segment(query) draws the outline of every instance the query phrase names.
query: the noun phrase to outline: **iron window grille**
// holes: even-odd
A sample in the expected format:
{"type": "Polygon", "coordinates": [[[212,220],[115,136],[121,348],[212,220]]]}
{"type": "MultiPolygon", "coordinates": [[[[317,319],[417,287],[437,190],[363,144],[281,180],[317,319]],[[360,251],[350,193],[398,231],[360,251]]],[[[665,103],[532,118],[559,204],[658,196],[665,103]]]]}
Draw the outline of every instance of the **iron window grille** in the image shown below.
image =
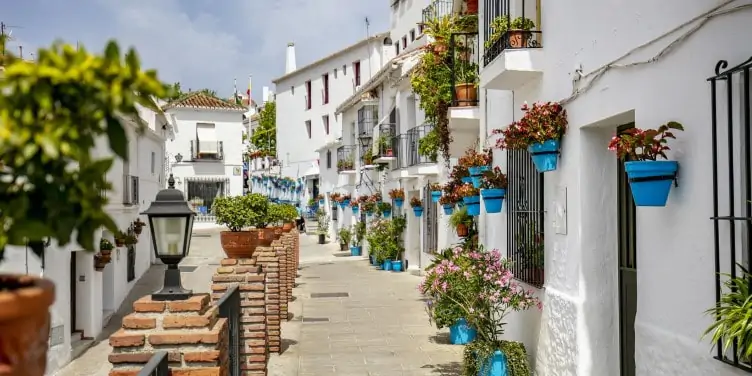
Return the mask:
{"type": "Polygon", "coordinates": [[[337,150],[337,168],[338,172],[346,171],[350,171],[354,170],[354,161],[356,150],[356,146],[340,146],[337,150]]]}
{"type": "Polygon", "coordinates": [[[507,155],[507,172],[509,184],[507,190],[508,232],[507,245],[508,253],[507,257],[512,261],[512,272],[517,279],[539,288],[544,285],[544,193],[543,174],[537,171],[528,152],[524,150],[508,150],[507,155]]]}
{"type": "Polygon", "coordinates": [[[123,178],[123,205],[139,205],[139,178],[140,177],[126,174],[123,178]]]}
{"type": "Polygon", "coordinates": [[[420,154],[420,142],[427,134],[433,130],[433,124],[428,123],[409,129],[407,132],[407,162],[408,166],[413,166],[421,164],[432,163],[436,162],[435,158],[433,159],[429,156],[424,156],[420,154]]]}
{"type": "Polygon", "coordinates": [[[358,137],[361,138],[369,138],[373,136],[373,127],[377,124],[378,120],[378,106],[374,105],[367,105],[369,106],[364,106],[358,110],[358,125],[357,123],[358,137]]]}
{"type": "MultiPolygon", "coordinates": [[[[509,30],[485,48],[483,59],[485,66],[489,64],[494,60],[505,50],[509,49],[532,48],[541,48],[542,35],[540,30],[528,30],[524,31],[514,30],[509,30]]],[[[485,0],[485,9],[483,23],[483,27],[485,31],[486,41],[493,34],[492,23],[497,17],[503,17],[507,18],[507,24],[518,17],[526,18],[530,16],[529,12],[526,16],[525,1],[521,2],[520,14],[512,14],[510,0],[485,0]]]]}
{"type": "Polygon", "coordinates": [[[396,136],[392,138],[393,155],[396,159],[392,165],[392,170],[399,170],[408,167],[407,160],[408,138],[407,134],[401,134],[396,136]]]}
{"type": "Polygon", "coordinates": [[[479,68],[479,56],[477,48],[479,42],[478,33],[474,32],[472,33],[453,33],[450,37],[450,53],[451,87],[455,89],[451,91],[451,106],[455,107],[478,106],[478,89],[477,85],[479,68]]]}
{"type": "Polygon", "coordinates": [[[452,0],[434,0],[427,7],[422,10],[422,23],[425,24],[429,22],[452,14],[453,2],[452,0]]]}
{"type": "MultiPolygon", "coordinates": [[[[716,64],[714,77],[707,78],[711,85],[711,141],[713,197],[713,210],[714,252],[715,302],[719,303],[722,296],[722,286],[726,279],[721,273],[728,273],[734,279],[740,272],[737,263],[749,269],[752,256],[752,119],[751,111],[752,91],[750,83],[750,72],[752,68],[752,58],[738,65],[728,69],[728,61],[721,60],[716,64]]],[[[749,360],[740,359],[738,355],[738,345],[735,340],[729,352],[724,354],[721,340],[716,345],[715,359],[748,372],[752,372],[752,365],[749,360]]]]}
{"type": "Polygon", "coordinates": [[[397,144],[397,137],[396,131],[397,127],[395,123],[383,123],[378,125],[379,130],[378,134],[376,155],[380,157],[393,157],[394,155],[397,144]]]}

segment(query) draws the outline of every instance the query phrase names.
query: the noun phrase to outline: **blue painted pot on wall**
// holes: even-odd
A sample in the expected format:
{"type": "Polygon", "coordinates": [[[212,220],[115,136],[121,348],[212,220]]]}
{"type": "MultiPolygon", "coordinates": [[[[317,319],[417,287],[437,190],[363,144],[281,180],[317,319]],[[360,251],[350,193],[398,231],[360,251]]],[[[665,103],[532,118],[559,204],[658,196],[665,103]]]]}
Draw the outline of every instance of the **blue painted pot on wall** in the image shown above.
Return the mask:
{"type": "Polygon", "coordinates": [[[442,191],[431,191],[431,194],[432,202],[437,203],[441,197],[442,195],[442,191]]]}
{"type": "Polygon", "coordinates": [[[537,170],[541,172],[555,171],[557,168],[560,146],[559,140],[549,140],[542,143],[533,144],[528,146],[528,152],[530,153],[537,170]]]}
{"type": "Polygon", "coordinates": [[[643,206],[662,207],[666,206],[671,187],[675,180],[676,173],[678,170],[678,163],[675,161],[633,161],[629,162],[625,162],[625,167],[633,197],[636,206],[643,206]]]}
{"type": "Polygon", "coordinates": [[[469,177],[462,177],[461,180],[463,183],[471,183],[472,181],[471,177],[467,176],[469,177]]]}
{"type": "Polygon", "coordinates": [[[386,271],[390,271],[392,268],[392,260],[387,259],[383,261],[382,265],[382,269],[386,271]]]}
{"type": "Polygon", "coordinates": [[[485,208],[487,213],[497,213],[501,212],[506,191],[507,190],[495,188],[493,189],[482,189],[480,192],[483,199],[485,208]]]}
{"type": "Polygon", "coordinates": [[[382,211],[382,216],[385,218],[390,218],[391,216],[391,211],[389,210],[385,211],[382,211]]]}
{"type": "Polygon", "coordinates": [[[393,260],[395,261],[391,261],[391,265],[392,271],[398,272],[402,272],[403,270],[403,264],[401,260],[393,260]]]}
{"type": "Polygon", "coordinates": [[[480,188],[482,181],[482,176],[478,175],[480,176],[471,176],[471,181],[474,188],[480,188]]]}
{"type": "Polygon", "coordinates": [[[325,202],[323,199],[322,200],[318,200],[318,204],[321,206],[323,206],[325,202]]]}
{"type": "Polygon", "coordinates": [[[350,200],[343,200],[343,202],[341,202],[345,205],[343,206],[349,206],[351,202],[350,200]]]}
{"type": "Polygon", "coordinates": [[[367,211],[366,213],[368,217],[371,217],[373,215],[373,211],[367,211]]]}
{"type": "Polygon", "coordinates": [[[472,216],[480,216],[480,196],[468,196],[463,198],[463,202],[467,207],[467,213],[472,216]]]}
{"type": "Polygon", "coordinates": [[[467,322],[464,318],[459,318],[450,328],[450,343],[453,344],[463,345],[468,343],[475,339],[477,335],[477,331],[473,328],[469,326],[467,322]]]}
{"type": "Polygon", "coordinates": [[[344,209],[346,205],[344,202],[340,202],[339,204],[340,208],[344,210],[344,209]]]}
{"type": "Polygon", "coordinates": [[[468,167],[468,171],[471,177],[472,176],[480,176],[482,173],[482,166],[475,166],[471,167],[468,167]]]}
{"type": "Polygon", "coordinates": [[[442,205],[444,212],[444,214],[447,215],[451,215],[453,212],[453,205],[451,204],[444,204],[442,205]]]}
{"type": "Polygon", "coordinates": [[[486,361],[481,364],[479,371],[478,376],[509,376],[507,364],[507,359],[505,354],[501,350],[496,350],[486,361]]]}
{"type": "Polygon", "coordinates": [[[397,208],[401,208],[402,207],[404,203],[404,199],[400,198],[396,199],[394,199],[394,204],[397,208]]]}
{"type": "Polygon", "coordinates": [[[415,216],[419,218],[422,217],[423,212],[423,208],[421,207],[413,207],[413,211],[415,216]]]}
{"type": "Polygon", "coordinates": [[[351,256],[361,256],[361,247],[359,246],[351,246],[350,248],[351,256]]]}
{"type": "Polygon", "coordinates": [[[357,206],[353,206],[355,207],[351,207],[353,215],[357,215],[359,211],[359,207],[357,206]]]}

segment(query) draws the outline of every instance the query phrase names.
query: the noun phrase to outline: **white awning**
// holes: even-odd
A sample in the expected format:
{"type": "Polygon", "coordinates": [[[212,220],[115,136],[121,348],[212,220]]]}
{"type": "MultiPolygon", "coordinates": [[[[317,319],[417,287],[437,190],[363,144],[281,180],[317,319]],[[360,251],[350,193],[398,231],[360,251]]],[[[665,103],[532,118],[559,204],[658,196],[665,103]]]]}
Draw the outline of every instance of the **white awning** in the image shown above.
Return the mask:
{"type": "Polygon", "coordinates": [[[198,154],[218,154],[218,144],[214,126],[214,124],[197,124],[196,128],[196,132],[198,144],[197,151],[198,154]]]}

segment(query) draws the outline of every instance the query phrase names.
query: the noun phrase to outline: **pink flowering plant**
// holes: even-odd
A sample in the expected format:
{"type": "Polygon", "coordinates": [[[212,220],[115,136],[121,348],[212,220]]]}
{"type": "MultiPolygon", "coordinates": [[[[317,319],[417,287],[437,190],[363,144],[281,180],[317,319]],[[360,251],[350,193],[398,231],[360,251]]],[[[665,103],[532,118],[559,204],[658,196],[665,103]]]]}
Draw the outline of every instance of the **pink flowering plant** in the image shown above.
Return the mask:
{"type": "Polygon", "coordinates": [[[536,103],[531,106],[524,104],[521,108],[525,113],[521,119],[511,124],[506,129],[496,129],[492,132],[502,137],[496,141],[496,148],[511,150],[525,149],[530,145],[538,143],[542,143],[549,140],[559,140],[565,134],[568,123],[565,109],[557,102],[547,102],[545,103],[536,103]]]}
{"type": "Polygon", "coordinates": [[[623,160],[636,161],[654,161],[659,158],[668,159],[665,152],[669,150],[668,140],[676,138],[673,131],[683,131],[684,129],[680,123],[671,121],[655,129],[648,129],[644,130],[637,128],[631,128],[612,138],[608,146],[609,150],[616,152],[618,157],[623,160]]]}
{"type": "Polygon", "coordinates": [[[460,319],[465,317],[464,311],[457,303],[461,295],[469,295],[479,292],[479,287],[471,281],[464,277],[464,272],[469,264],[467,253],[460,245],[434,254],[434,262],[427,268],[425,276],[417,288],[426,298],[426,307],[429,318],[439,329],[452,326],[460,319]]]}

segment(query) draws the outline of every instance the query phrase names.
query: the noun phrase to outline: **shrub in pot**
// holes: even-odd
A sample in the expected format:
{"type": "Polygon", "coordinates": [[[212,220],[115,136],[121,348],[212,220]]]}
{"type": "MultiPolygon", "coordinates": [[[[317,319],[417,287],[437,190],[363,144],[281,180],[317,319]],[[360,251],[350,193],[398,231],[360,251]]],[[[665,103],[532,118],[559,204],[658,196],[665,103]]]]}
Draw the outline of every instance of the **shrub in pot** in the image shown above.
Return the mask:
{"type": "Polygon", "coordinates": [[[282,209],[281,218],[283,223],[282,228],[283,232],[288,232],[295,228],[295,222],[299,216],[298,212],[296,207],[290,204],[281,204],[281,211],[282,209]]]}
{"type": "Polygon", "coordinates": [[[316,213],[318,214],[317,219],[317,226],[318,244],[325,244],[326,240],[329,236],[329,232],[330,220],[323,210],[320,210],[316,213]]]}
{"type": "Polygon", "coordinates": [[[349,228],[344,227],[339,230],[338,235],[339,240],[340,244],[340,250],[343,251],[347,251],[348,248],[347,248],[350,243],[352,239],[352,233],[349,228]]]}
{"type": "Polygon", "coordinates": [[[221,245],[228,258],[251,258],[258,244],[258,238],[257,234],[243,229],[248,226],[249,209],[244,204],[242,196],[235,196],[231,197],[218,197],[213,201],[212,210],[216,219],[216,223],[226,227],[230,230],[220,232],[220,237],[221,245]]]}
{"type": "MultiPolygon", "coordinates": [[[[83,249],[94,252],[97,248],[96,235],[103,227],[114,234],[119,229],[104,209],[108,202],[102,193],[112,188],[105,177],[113,162],[113,157],[100,157],[93,153],[96,144],[105,139],[114,157],[128,159],[128,143],[126,129],[132,119],[140,119],[136,103],[158,110],[152,98],[164,99],[167,94],[167,87],[157,80],[155,72],[143,72],[134,50],[123,56],[115,42],[108,43],[104,55],[92,55],[85,49],[59,45],[38,52],[34,61],[17,58],[4,47],[8,36],[0,36],[0,45],[5,52],[0,59],[0,63],[4,68],[0,82],[0,121],[3,131],[0,135],[0,152],[3,156],[0,171],[0,221],[5,227],[0,236],[0,261],[7,246],[28,246],[38,256],[43,254],[47,243],[62,247],[74,242],[83,249]]],[[[55,285],[49,280],[27,275],[0,274],[0,373],[11,375],[40,376],[45,374],[50,325],[49,308],[55,298],[55,285]]]]}
{"type": "Polygon", "coordinates": [[[452,213],[449,219],[449,226],[455,229],[456,232],[459,237],[467,237],[469,233],[469,226],[471,226],[473,222],[473,218],[467,211],[467,207],[463,206],[452,213]]]}
{"type": "Polygon", "coordinates": [[[255,228],[252,232],[256,234],[260,245],[263,246],[270,246],[275,237],[274,233],[274,229],[266,227],[274,220],[269,215],[269,201],[266,197],[258,193],[254,193],[243,196],[242,200],[244,205],[248,211],[247,224],[255,228]]]}

